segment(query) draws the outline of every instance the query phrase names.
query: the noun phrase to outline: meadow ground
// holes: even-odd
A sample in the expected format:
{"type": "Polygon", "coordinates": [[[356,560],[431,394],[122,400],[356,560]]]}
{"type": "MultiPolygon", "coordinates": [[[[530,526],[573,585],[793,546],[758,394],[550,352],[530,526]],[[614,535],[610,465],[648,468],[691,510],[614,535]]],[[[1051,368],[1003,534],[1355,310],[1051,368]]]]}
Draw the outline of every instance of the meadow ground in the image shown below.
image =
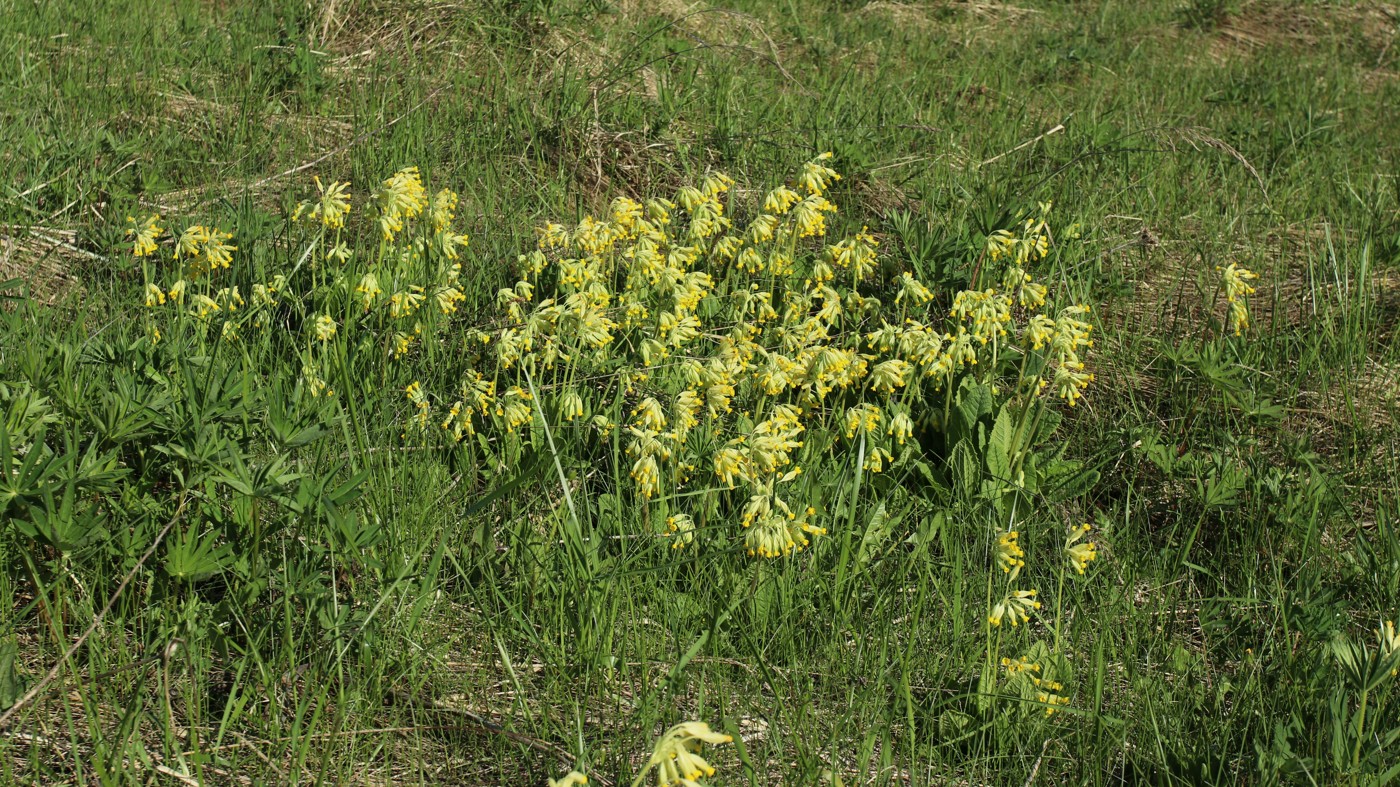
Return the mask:
{"type": "Polygon", "coordinates": [[[0,781],[51,784],[543,784],[577,767],[599,785],[632,783],[664,729],[692,718],[734,738],[704,749],[716,784],[1384,784],[1400,775],[1399,641],[1385,623],[1400,617],[1400,347],[1400,8],[1385,2],[1030,0],[1023,2],[585,2],[0,0],[0,707],[0,781]],[[351,183],[345,227],[314,181],[351,183]],[[130,233],[158,213],[152,255],[130,233]]]}

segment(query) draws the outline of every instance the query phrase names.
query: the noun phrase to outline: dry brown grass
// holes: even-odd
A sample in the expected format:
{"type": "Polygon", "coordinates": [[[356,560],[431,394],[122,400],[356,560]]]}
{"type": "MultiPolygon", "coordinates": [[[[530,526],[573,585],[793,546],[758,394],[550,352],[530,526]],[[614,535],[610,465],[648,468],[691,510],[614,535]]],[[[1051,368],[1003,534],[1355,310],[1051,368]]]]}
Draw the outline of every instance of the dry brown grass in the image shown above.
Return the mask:
{"type": "Polygon", "coordinates": [[[1217,30],[1211,51],[1212,56],[1222,60],[1268,48],[1312,49],[1331,39],[1348,38],[1384,55],[1392,45],[1400,29],[1400,13],[1392,6],[1379,2],[1307,4],[1278,2],[1274,0],[1257,0],[1244,3],[1236,12],[1228,15],[1217,30]]]}
{"type": "Polygon", "coordinates": [[[46,227],[32,227],[26,228],[0,226],[0,281],[17,279],[23,282],[29,297],[39,303],[51,305],[83,292],[80,280],[69,271],[79,265],[102,260],[100,256],[78,247],[78,236],[75,231],[46,227]]]}

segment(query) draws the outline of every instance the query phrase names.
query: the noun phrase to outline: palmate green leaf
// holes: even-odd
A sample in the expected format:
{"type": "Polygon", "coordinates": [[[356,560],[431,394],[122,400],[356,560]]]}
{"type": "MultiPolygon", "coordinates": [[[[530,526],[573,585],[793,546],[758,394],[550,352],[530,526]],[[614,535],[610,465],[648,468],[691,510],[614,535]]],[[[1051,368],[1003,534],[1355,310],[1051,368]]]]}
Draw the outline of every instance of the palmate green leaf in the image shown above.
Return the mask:
{"type": "Polygon", "coordinates": [[[0,505],[0,514],[4,514],[13,508],[30,504],[53,492],[59,482],[59,474],[65,464],[71,464],[71,456],[58,457],[44,442],[46,430],[42,428],[22,457],[15,456],[8,427],[0,426],[0,471],[0,505]]]}
{"type": "Polygon", "coordinates": [[[14,526],[23,534],[64,554],[71,554],[105,532],[104,523],[105,517],[99,516],[86,500],[79,502],[76,492],[76,485],[70,481],[65,487],[61,498],[55,501],[51,493],[46,492],[41,503],[30,505],[27,518],[17,517],[13,519],[14,526]]]}
{"type": "Polygon", "coordinates": [[[1352,690],[1359,693],[1370,693],[1393,678],[1396,670],[1400,669],[1400,650],[1386,654],[1378,650],[1373,651],[1365,645],[1355,642],[1342,632],[1336,632],[1329,643],[1329,647],[1343,677],[1352,690]]]}
{"type": "Polygon", "coordinates": [[[187,582],[200,581],[223,571],[231,554],[229,545],[220,543],[220,534],[212,529],[202,535],[198,532],[201,526],[190,526],[176,538],[167,541],[164,568],[171,577],[187,582]]]}
{"type": "Polygon", "coordinates": [[[301,473],[286,470],[289,459],[284,456],[274,456],[270,461],[255,465],[249,463],[247,458],[235,448],[227,452],[225,462],[212,474],[212,480],[226,485],[242,494],[263,499],[273,499],[285,493],[290,485],[301,477],[301,473]]]}
{"type": "Polygon", "coordinates": [[[9,429],[13,441],[23,444],[33,439],[39,431],[60,420],[60,416],[54,409],[48,397],[39,395],[27,381],[16,385],[0,384],[0,402],[4,402],[3,417],[3,426],[9,429]]]}

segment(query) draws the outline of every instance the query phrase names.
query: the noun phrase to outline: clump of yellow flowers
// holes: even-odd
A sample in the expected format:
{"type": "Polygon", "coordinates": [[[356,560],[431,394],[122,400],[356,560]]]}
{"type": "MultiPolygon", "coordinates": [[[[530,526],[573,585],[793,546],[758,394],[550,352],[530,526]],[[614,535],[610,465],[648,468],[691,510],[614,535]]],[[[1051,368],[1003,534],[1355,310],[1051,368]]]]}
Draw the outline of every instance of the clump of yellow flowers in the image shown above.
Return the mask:
{"type": "MultiPolygon", "coordinates": [[[[698,780],[715,775],[716,770],[702,755],[702,747],[706,744],[714,745],[730,743],[733,739],[730,735],[715,732],[704,722],[690,721],[674,725],[663,733],[654,745],[649,758],[632,783],[632,787],[640,787],[654,772],[658,787],[703,787],[698,780]]],[[[575,787],[589,783],[587,776],[579,770],[574,770],[559,779],[547,779],[547,787],[575,787]]]]}
{"type": "MultiPolygon", "coordinates": [[[[698,543],[715,534],[742,532],[743,551],[758,558],[779,558],[801,550],[827,531],[820,494],[834,472],[881,473],[919,451],[920,430],[934,429],[964,375],[995,386],[1005,377],[1014,396],[1076,405],[1093,379],[1083,359],[1093,343],[1090,309],[1082,304],[1052,305],[1048,290],[1028,273],[1052,249],[1048,203],[969,252],[979,260],[969,289],[941,295],[911,272],[882,273],[879,238],[865,226],[841,238],[830,237],[839,213],[830,191],[841,178],[824,153],[750,203],[735,196],[732,178],[713,172],[665,197],[616,197],[602,213],[538,227],[534,247],[518,257],[505,286],[471,315],[462,314],[464,233],[455,228],[459,196],[448,189],[429,192],[417,167],[400,168],[359,201],[347,182],[314,180],[315,195],[299,204],[291,218],[306,244],[296,267],[263,281],[221,287],[216,276],[233,264],[232,234],[192,223],[166,241],[179,268],[169,286],[148,269],[145,290],[153,341],[172,326],[231,342],[276,324],[300,323],[301,391],[329,397],[347,347],[379,347],[386,362],[410,362],[429,340],[455,360],[450,383],[405,370],[401,378],[406,439],[478,450],[494,441],[524,441],[539,424],[568,423],[571,440],[616,440],[627,464],[624,486],[674,548],[698,543]],[[355,246],[357,209],[377,248],[355,246]]],[[[132,253],[144,262],[154,257],[168,230],[153,216],[129,224],[132,253]]],[[[1035,604],[1034,597],[1010,594],[999,615],[1016,625],[1035,604]]],[[[1011,574],[1021,566],[1014,532],[1001,547],[1000,567],[1011,574]]]]}
{"type": "Polygon", "coordinates": [[[1236,336],[1240,336],[1249,324],[1249,313],[1246,297],[1255,293],[1255,288],[1248,283],[1258,278],[1257,274],[1232,262],[1219,270],[1221,275],[1221,287],[1225,293],[1228,305],[1227,321],[1236,336]]]}

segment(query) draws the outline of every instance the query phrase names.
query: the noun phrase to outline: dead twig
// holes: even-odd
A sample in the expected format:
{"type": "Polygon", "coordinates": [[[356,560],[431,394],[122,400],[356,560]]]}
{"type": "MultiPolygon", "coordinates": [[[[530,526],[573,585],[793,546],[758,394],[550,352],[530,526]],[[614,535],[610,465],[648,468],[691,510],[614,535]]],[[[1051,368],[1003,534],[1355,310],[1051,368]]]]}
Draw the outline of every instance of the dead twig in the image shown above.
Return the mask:
{"type": "Polygon", "coordinates": [[[1061,132],[1065,130],[1065,123],[1074,115],[1072,113],[1058,124],[1047,131],[1031,139],[1024,142],[1009,150],[983,161],[979,166],[985,166],[1013,153],[1032,145],[1054,134],[1061,132]]]}
{"type": "Polygon", "coordinates": [[[176,523],[180,519],[188,500],[187,496],[182,496],[180,503],[173,515],[140,558],[124,577],[119,585],[86,629],[55,663],[41,680],[37,683],[0,716],[0,730],[7,728],[13,716],[39,696],[57,677],[63,665],[69,661],[105,618],[129,583],[153,554],[176,523]]]}

